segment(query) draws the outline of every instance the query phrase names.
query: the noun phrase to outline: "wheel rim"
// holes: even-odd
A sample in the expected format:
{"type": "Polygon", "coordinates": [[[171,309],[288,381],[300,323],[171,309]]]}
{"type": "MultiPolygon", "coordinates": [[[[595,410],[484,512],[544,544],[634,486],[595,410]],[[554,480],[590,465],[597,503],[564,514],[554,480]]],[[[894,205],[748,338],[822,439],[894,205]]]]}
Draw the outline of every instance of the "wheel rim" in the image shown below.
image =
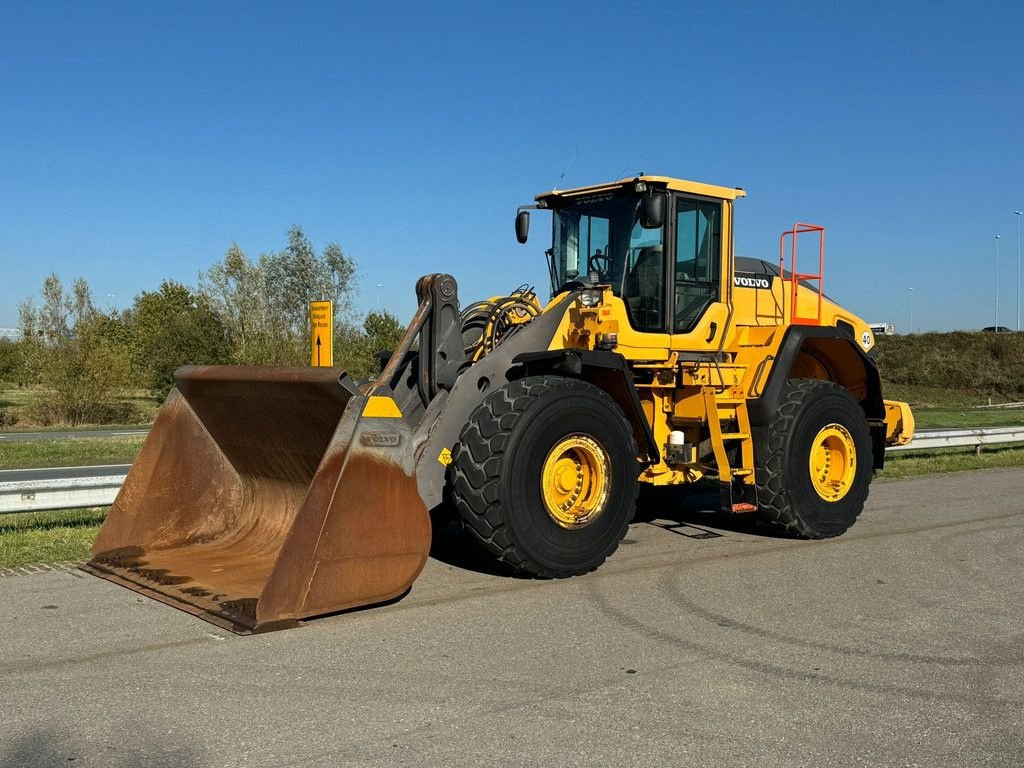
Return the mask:
{"type": "Polygon", "coordinates": [[[856,473],[856,447],[850,432],[841,424],[831,423],[821,429],[812,442],[809,463],[810,476],[815,490],[822,499],[829,502],[836,502],[844,498],[853,486],[856,473]]]}
{"type": "Polygon", "coordinates": [[[580,433],[562,439],[550,450],[543,466],[541,488],[543,501],[547,512],[554,522],[564,529],[575,529],[585,527],[594,521],[603,510],[609,489],[610,462],[607,452],[593,439],[580,433]]]}

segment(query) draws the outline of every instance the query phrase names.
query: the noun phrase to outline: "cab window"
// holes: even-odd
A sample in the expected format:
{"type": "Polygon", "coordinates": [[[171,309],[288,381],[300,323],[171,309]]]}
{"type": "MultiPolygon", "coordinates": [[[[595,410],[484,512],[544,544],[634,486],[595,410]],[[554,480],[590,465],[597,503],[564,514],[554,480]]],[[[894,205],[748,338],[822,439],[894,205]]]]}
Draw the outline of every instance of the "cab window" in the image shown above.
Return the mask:
{"type": "Polygon", "coordinates": [[[616,295],[623,299],[632,328],[640,331],[665,332],[669,325],[666,309],[664,227],[644,229],[638,220],[639,196],[632,194],[607,194],[601,193],[555,210],[552,255],[552,296],[571,282],[588,282],[611,285],[616,295]]]}
{"type": "Polygon", "coordinates": [[[630,229],[626,266],[622,284],[621,295],[625,302],[632,327],[637,330],[651,332],[665,332],[666,323],[664,305],[665,301],[664,280],[666,266],[663,243],[663,227],[647,230],[637,220],[630,229]]]}
{"type": "Polygon", "coordinates": [[[721,203],[676,197],[676,256],[674,290],[675,306],[673,327],[675,332],[688,332],[696,326],[707,307],[719,298],[720,288],[721,241],[721,203]]]}

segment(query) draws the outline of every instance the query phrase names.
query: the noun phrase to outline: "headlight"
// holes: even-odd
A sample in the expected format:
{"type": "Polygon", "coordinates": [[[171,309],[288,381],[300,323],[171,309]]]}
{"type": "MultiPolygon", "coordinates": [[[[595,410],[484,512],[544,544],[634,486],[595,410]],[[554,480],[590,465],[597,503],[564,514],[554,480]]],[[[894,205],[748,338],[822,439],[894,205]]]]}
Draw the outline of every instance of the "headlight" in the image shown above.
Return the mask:
{"type": "Polygon", "coordinates": [[[582,291],[580,298],[581,305],[584,307],[594,307],[600,304],[602,291],[594,289],[586,289],[582,291]]]}

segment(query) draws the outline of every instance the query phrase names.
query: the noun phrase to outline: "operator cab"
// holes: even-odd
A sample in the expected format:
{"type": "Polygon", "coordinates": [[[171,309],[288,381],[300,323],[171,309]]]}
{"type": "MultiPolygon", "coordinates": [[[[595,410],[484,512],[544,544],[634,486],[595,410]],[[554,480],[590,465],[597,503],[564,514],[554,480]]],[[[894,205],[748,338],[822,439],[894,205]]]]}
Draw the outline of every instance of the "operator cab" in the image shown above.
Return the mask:
{"type": "MultiPolygon", "coordinates": [[[[724,283],[722,274],[724,209],[743,191],[664,178],[639,176],[612,184],[540,195],[537,208],[552,210],[552,244],[548,252],[552,296],[572,289],[596,285],[609,285],[626,306],[631,326],[638,331],[662,333],[684,333],[693,329],[710,303],[720,300],[724,283]]],[[[521,208],[516,221],[517,239],[525,243],[529,213],[521,208]]]]}

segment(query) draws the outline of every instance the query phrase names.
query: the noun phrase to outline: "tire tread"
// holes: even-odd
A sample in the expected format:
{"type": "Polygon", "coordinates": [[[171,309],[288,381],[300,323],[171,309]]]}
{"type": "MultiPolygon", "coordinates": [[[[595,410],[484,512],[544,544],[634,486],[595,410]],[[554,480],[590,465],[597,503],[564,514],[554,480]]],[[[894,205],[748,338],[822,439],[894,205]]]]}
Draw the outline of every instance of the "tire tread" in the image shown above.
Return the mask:
{"type": "MultiPolygon", "coordinates": [[[[515,573],[541,578],[560,578],[578,575],[595,570],[614,550],[625,535],[633,515],[624,516],[613,547],[597,562],[582,568],[555,571],[534,560],[518,545],[505,523],[499,489],[504,463],[504,455],[512,434],[521,420],[540,398],[560,390],[575,390],[582,382],[564,377],[547,375],[529,377],[513,381],[487,397],[474,412],[462,432],[453,453],[451,465],[451,499],[470,537],[504,566],[515,573]]],[[[593,387],[594,391],[607,400],[609,408],[618,413],[631,434],[631,428],[618,406],[603,390],[593,387]]],[[[639,489],[638,483],[633,483],[632,497],[626,501],[634,510],[639,489]]],[[[634,441],[628,448],[632,455],[637,455],[634,441]]]]}
{"type": "MultiPolygon", "coordinates": [[[[801,518],[787,492],[785,485],[785,469],[787,440],[804,403],[826,391],[840,391],[849,396],[846,389],[834,382],[815,379],[792,379],[785,388],[778,411],[763,433],[763,453],[757,463],[755,473],[758,507],[757,515],[760,521],[785,534],[796,538],[815,539],[830,538],[840,535],[849,528],[830,533],[823,533],[801,518]]],[[[862,511],[862,505],[850,520],[850,527],[862,511]]]]}

